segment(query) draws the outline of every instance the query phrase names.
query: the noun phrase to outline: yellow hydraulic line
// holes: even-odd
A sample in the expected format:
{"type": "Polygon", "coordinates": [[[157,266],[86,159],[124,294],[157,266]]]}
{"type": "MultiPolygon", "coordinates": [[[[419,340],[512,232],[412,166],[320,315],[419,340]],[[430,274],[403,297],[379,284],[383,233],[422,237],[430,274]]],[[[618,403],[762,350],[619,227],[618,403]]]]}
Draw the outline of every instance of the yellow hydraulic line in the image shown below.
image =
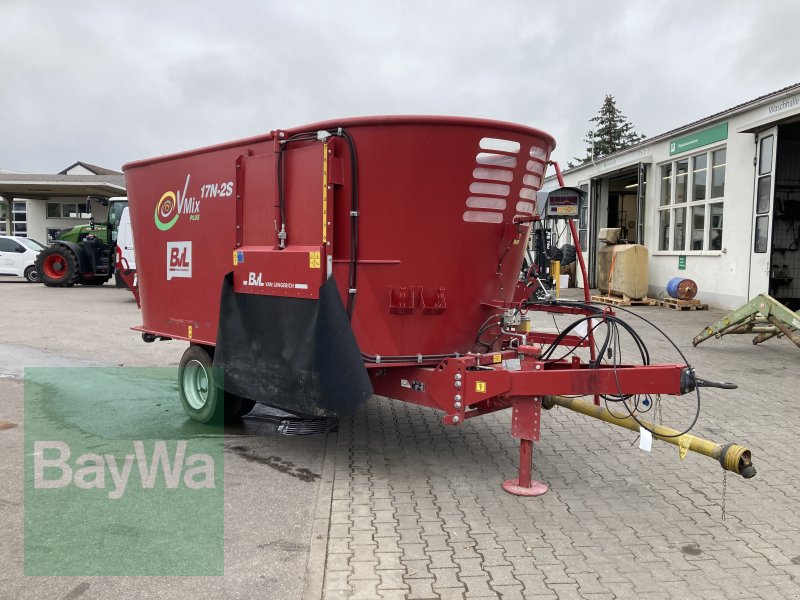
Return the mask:
{"type": "Polygon", "coordinates": [[[542,401],[543,408],[551,408],[556,405],[639,433],[641,425],[653,432],[653,437],[679,447],[682,459],[688,449],[719,461],[723,468],[741,475],[745,478],[751,478],[757,473],[752,463],[750,450],[737,444],[720,444],[689,434],[678,435],[680,431],[667,427],[654,424],[640,418],[635,419],[631,416],[619,417],[612,414],[604,407],[564,396],[543,396],[542,401]]]}

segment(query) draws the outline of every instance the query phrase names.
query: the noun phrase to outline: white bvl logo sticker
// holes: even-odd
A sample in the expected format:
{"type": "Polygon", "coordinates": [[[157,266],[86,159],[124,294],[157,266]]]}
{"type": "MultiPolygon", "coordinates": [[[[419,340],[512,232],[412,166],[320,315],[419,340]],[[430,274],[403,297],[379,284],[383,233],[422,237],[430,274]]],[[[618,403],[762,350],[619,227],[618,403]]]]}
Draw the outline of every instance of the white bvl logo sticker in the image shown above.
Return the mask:
{"type": "Polygon", "coordinates": [[[182,241],[180,242],[167,242],[167,280],[177,277],[192,278],[192,241],[182,241]]]}
{"type": "Polygon", "coordinates": [[[264,283],[262,283],[262,273],[249,272],[248,279],[245,283],[245,285],[260,287],[264,287],[264,283]]]}

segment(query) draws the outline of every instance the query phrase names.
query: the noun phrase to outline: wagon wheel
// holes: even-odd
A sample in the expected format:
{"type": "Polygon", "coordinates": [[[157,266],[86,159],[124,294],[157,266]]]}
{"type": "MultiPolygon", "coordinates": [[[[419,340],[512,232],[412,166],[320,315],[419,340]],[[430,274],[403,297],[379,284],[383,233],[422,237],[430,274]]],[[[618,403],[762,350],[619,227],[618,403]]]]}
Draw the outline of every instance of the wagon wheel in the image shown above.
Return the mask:
{"type": "Polygon", "coordinates": [[[218,386],[211,356],[205,347],[198,345],[191,345],[184,353],[180,362],[178,376],[180,400],[186,414],[192,419],[201,423],[220,423],[223,410],[223,395],[218,386]]]}
{"type": "Polygon", "coordinates": [[[255,407],[255,402],[222,390],[219,371],[213,369],[213,348],[193,344],[185,351],[180,363],[179,372],[179,389],[181,402],[186,413],[192,419],[202,423],[218,423],[223,420],[236,419],[247,414],[255,407]]]}

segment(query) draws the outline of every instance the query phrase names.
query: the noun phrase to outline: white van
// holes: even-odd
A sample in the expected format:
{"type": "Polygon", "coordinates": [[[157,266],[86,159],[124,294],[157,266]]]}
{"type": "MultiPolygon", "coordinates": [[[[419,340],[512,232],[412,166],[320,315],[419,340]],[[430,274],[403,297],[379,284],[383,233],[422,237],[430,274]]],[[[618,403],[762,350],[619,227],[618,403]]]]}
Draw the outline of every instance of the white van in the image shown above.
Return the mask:
{"type": "Polygon", "coordinates": [[[136,265],[134,251],[134,242],[129,210],[126,206],[121,214],[116,234],[116,254],[115,259],[116,263],[115,276],[116,287],[128,287],[136,295],[134,289],[137,285],[136,270],[136,265]]]}
{"type": "Polygon", "coordinates": [[[117,240],[117,245],[119,249],[119,255],[123,260],[123,265],[128,269],[135,271],[136,267],[134,252],[134,242],[130,216],[128,207],[126,207],[122,213],[118,227],[117,240]]]}
{"type": "Polygon", "coordinates": [[[36,257],[45,246],[36,240],[20,236],[0,236],[0,275],[14,275],[25,278],[29,282],[39,282],[39,277],[35,265],[36,257]]]}

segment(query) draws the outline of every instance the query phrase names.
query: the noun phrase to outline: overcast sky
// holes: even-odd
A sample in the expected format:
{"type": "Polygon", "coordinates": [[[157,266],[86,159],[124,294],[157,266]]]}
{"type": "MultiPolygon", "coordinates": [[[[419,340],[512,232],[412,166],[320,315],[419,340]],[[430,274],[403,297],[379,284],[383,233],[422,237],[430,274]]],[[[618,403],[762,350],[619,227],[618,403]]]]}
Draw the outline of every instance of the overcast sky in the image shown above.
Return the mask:
{"type": "Polygon", "coordinates": [[[652,136],[799,81],[797,30],[800,17],[798,0],[547,1],[458,0],[434,2],[373,1],[101,0],[0,0],[0,169],[28,172],[56,172],[78,160],[118,169],[124,162],[332,118],[378,114],[439,114],[494,118],[538,127],[553,135],[559,143],[553,157],[563,164],[586,151],[582,139],[607,92],[640,132],[652,136]]]}

